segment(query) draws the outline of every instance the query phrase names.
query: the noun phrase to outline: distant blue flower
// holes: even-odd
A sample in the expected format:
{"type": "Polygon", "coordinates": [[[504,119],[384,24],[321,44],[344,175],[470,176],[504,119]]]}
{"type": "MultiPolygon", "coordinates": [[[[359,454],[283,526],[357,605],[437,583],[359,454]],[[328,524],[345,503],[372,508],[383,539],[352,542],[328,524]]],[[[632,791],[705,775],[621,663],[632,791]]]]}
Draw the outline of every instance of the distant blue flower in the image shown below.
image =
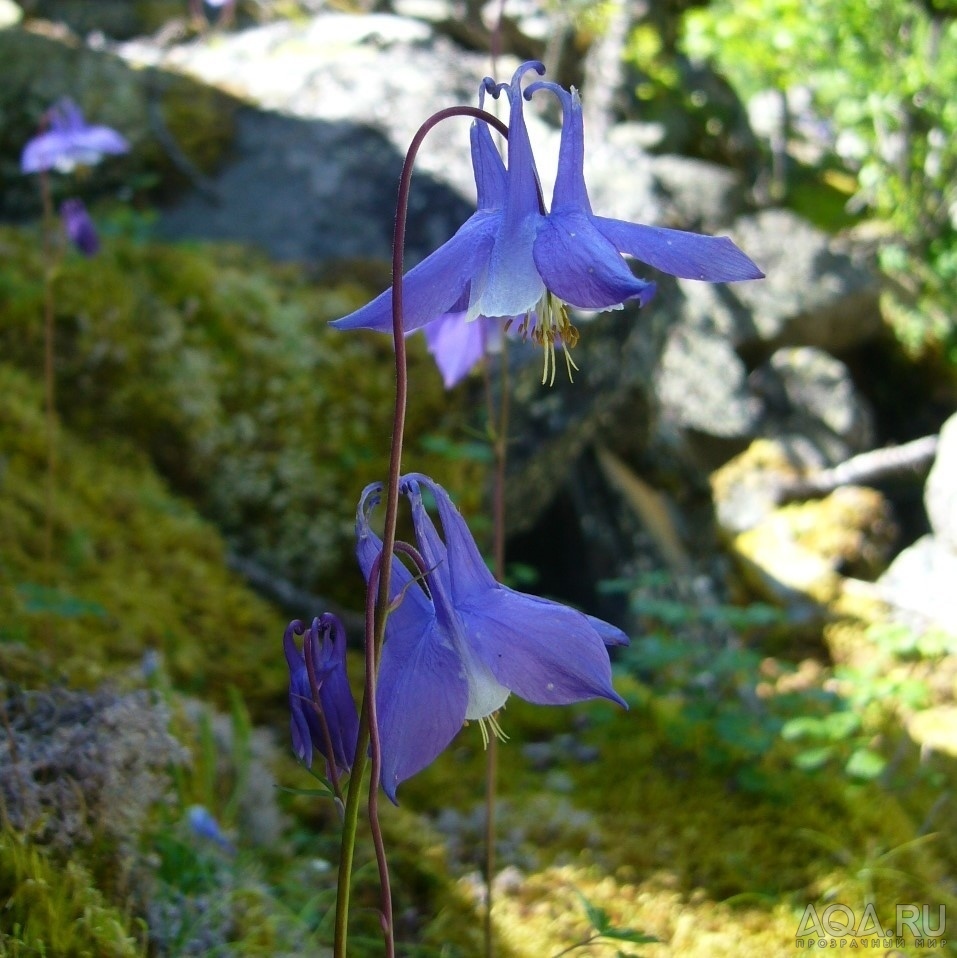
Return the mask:
{"type": "Polygon", "coordinates": [[[344,628],[336,616],[327,613],[313,620],[312,626],[305,634],[301,653],[293,636],[304,632],[303,624],[296,619],[286,629],[283,641],[285,654],[290,673],[289,696],[293,749],[299,759],[311,768],[314,748],[326,758],[327,769],[332,761],[340,771],[349,771],[354,757],[358,733],[358,717],[346,670],[346,637],[344,628]],[[330,752],[320,718],[320,711],[324,718],[332,748],[330,752]],[[311,662],[315,686],[310,679],[306,656],[311,662]]]}
{"type": "Polygon", "coordinates": [[[82,254],[88,257],[95,256],[100,247],[99,239],[93,223],[81,199],[66,199],[61,205],[60,211],[62,220],[67,237],[82,254]]]}
{"type": "MultiPolygon", "coordinates": [[[[466,322],[482,316],[521,321],[520,331],[543,346],[554,377],[554,351],[557,343],[567,351],[578,340],[578,333],[568,320],[566,306],[601,310],[619,307],[629,299],[645,306],[654,295],[655,285],[635,277],[620,254],[628,254],[672,275],[714,282],[758,279],[764,274],[730,240],[593,216],[583,178],[584,144],[579,97],[552,84],[535,83],[523,95],[520,82],[526,72],[545,73],[542,64],[533,61],[521,64],[508,85],[485,80],[486,89],[496,96],[505,90],[510,102],[508,166],[503,187],[500,172],[489,157],[482,169],[494,186],[476,211],[448,242],[425,259],[403,278],[405,331],[417,329],[450,312],[463,311],[466,322]],[[523,102],[537,86],[557,91],[565,107],[552,213],[544,212],[539,195],[539,180],[523,115],[523,102]]],[[[385,331],[392,329],[390,289],[361,309],[333,323],[339,329],[367,328],[385,331]]],[[[477,151],[473,137],[473,166],[477,151]]]]}
{"type": "Polygon", "coordinates": [[[97,164],[104,154],[121,154],[129,151],[129,145],[126,139],[110,127],[98,125],[87,125],[80,110],[72,100],[65,98],[57,102],[47,113],[49,129],[30,140],[22,152],[21,169],[26,174],[52,170],[64,173],[72,171],[76,166],[97,164]]]}
{"type": "MultiPolygon", "coordinates": [[[[487,739],[486,720],[497,735],[500,731],[494,715],[512,692],[533,703],[561,705],[601,696],[625,706],[612,687],[610,662],[605,646],[626,644],[628,638],[614,626],[552,601],[517,592],[498,583],[487,568],[464,521],[443,488],[423,475],[411,474],[402,478],[400,488],[410,501],[416,541],[428,571],[423,587],[400,561],[393,559],[391,590],[393,601],[401,597],[387,621],[376,699],[382,751],[382,787],[394,802],[397,785],[427,766],[446,748],[466,720],[478,721],[487,739]],[[440,536],[422,501],[422,486],[435,499],[442,531],[440,536]]],[[[381,486],[375,483],[364,489],[357,512],[357,558],[367,580],[383,543],[369,525],[369,514],[379,501],[381,486]]]]}
{"type": "Polygon", "coordinates": [[[193,805],[188,809],[187,816],[190,827],[198,837],[211,841],[228,851],[233,851],[234,847],[232,843],[223,833],[215,817],[203,805],[193,805]]]}

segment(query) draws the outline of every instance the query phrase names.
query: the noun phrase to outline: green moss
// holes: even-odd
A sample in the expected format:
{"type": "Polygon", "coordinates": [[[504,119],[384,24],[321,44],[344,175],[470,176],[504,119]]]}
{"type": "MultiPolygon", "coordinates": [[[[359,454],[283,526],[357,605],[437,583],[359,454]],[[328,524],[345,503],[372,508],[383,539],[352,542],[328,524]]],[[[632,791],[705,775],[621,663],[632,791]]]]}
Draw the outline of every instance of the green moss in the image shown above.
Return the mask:
{"type": "Polygon", "coordinates": [[[0,830],[0,913],[4,917],[0,926],[0,957],[26,958],[38,955],[55,955],[59,958],[87,958],[94,955],[104,958],[140,958],[146,954],[142,941],[142,927],[106,902],[92,884],[89,874],[78,862],[53,863],[42,850],[8,829],[0,830]]]}
{"type": "Polygon", "coordinates": [[[278,699],[285,684],[284,666],[277,652],[283,618],[252,594],[224,566],[224,546],[215,531],[198,517],[187,503],[172,496],[139,452],[115,441],[84,444],[63,429],[56,438],[59,462],[52,520],[55,566],[51,569],[44,556],[46,454],[41,388],[21,371],[0,363],[0,445],[3,455],[0,533],[4,546],[0,567],[0,670],[8,679],[41,686],[58,676],[90,687],[138,663],[148,648],[162,652],[176,684],[222,698],[230,684],[240,688],[254,710],[278,699]]]}

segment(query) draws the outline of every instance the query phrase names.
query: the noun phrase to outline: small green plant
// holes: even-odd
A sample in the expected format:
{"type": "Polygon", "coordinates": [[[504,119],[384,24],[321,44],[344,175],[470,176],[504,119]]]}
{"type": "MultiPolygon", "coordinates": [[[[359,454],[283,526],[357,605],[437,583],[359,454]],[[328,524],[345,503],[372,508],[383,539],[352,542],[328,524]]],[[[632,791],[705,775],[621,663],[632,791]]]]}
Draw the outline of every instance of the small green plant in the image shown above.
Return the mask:
{"type": "Polygon", "coordinates": [[[146,958],[144,926],[106,901],[94,885],[91,875],[74,859],[63,864],[54,862],[44,850],[10,828],[5,828],[0,834],[0,958],[24,958],[40,955],[54,955],[58,958],[84,958],[93,954],[107,958],[146,958]]]}
{"type": "MultiPolygon", "coordinates": [[[[615,945],[619,944],[647,944],[659,942],[657,938],[635,929],[619,927],[613,923],[605,910],[593,904],[580,893],[576,892],[582,904],[591,926],[592,933],[582,940],[558,952],[553,958],[557,958],[593,944],[615,945]]],[[[635,952],[618,950],[617,953],[618,958],[638,958],[635,952]]]]}

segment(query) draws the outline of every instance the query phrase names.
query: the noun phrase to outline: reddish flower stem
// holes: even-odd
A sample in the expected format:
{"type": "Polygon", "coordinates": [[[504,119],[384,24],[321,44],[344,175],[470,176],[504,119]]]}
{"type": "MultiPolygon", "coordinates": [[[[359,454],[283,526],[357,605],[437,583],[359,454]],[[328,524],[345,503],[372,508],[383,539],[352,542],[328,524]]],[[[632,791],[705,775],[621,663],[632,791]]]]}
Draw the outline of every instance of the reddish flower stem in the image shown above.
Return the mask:
{"type": "MultiPolygon", "coordinates": [[[[408,204],[414,160],[425,137],[434,126],[446,119],[457,116],[466,116],[488,123],[507,138],[508,126],[485,110],[459,105],[439,111],[426,120],[416,133],[405,159],[399,185],[393,244],[392,282],[396,385],[389,473],[386,489],[386,503],[382,555],[390,559],[381,563],[377,590],[373,589],[371,576],[367,587],[366,610],[366,639],[367,659],[373,673],[377,672],[384,638],[391,583],[391,558],[395,549],[400,473],[408,391],[408,376],[402,306],[402,283],[408,204]]],[[[361,780],[366,764],[368,747],[372,744],[373,777],[370,786],[370,812],[377,809],[374,800],[379,783],[377,771],[381,766],[377,734],[372,734],[375,707],[367,688],[363,699],[356,753],[346,801],[338,879],[334,950],[334,958],[347,958],[348,916],[361,780]]],[[[391,925],[386,934],[388,940],[391,936],[391,925]]],[[[371,689],[376,688],[373,674],[371,689]]]]}

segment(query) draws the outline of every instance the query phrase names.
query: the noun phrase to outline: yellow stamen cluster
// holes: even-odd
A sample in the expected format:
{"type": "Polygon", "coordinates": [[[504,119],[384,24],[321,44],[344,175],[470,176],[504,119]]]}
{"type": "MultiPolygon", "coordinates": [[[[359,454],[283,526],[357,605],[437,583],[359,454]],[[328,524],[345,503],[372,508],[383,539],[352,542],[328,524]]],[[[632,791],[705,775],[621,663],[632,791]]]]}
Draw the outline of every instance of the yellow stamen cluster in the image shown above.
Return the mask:
{"type": "Polygon", "coordinates": [[[569,321],[566,305],[547,289],[532,312],[526,313],[517,330],[524,343],[528,338],[544,348],[544,366],[542,384],[554,385],[556,373],[556,362],[555,349],[556,343],[560,343],[564,354],[569,381],[573,382],[572,370],[579,371],[569,352],[577,345],[580,337],[577,328],[569,321]]]}
{"type": "Polygon", "coordinates": [[[500,725],[494,712],[490,715],[477,719],[482,737],[483,741],[483,747],[487,750],[490,740],[489,728],[491,732],[499,741],[506,742],[509,738],[500,725]],[[486,726],[486,721],[488,724],[488,729],[486,726]]]}

